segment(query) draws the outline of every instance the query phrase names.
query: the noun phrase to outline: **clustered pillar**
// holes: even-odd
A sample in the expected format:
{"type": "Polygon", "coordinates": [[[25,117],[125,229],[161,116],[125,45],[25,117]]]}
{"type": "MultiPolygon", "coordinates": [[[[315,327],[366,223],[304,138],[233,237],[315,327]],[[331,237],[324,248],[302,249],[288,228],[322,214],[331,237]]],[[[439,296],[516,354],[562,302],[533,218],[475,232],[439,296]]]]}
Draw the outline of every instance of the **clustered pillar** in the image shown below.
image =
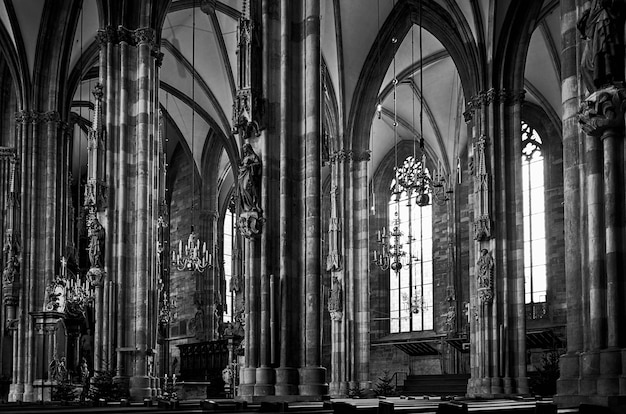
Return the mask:
{"type": "Polygon", "coordinates": [[[233,119],[236,133],[240,139],[242,158],[238,180],[238,227],[245,240],[245,356],[240,378],[239,397],[246,400],[318,400],[328,393],[325,368],[321,367],[321,308],[323,304],[321,288],[321,172],[319,71],[320,61],[320,5],[318,0],[311,0],[302,5],[282,0],[279,17],[273,12],[269,1],[251,2],[249,12],[240,21],[240,27],[252,27],[252,37],[259,36],[268,49],[258,50],[255,42],[239,44],[238,90],[233,119]],[[303,20],[301,39],[296,41],[288,34],[293,28],[292,19],[303,20]],[[253,104],[260,100],[260,92],[267,106],[277,109],[261,115],[253,104]],[[296,78],[305,85],[300,92],[291,89],[290,84],[296,78]],[[273,50],[280,50],[281,61],[271,58],[273,50]],[[304,103],[302,107],[292,109],[291,100],[304,103]],[[255,170],[260,172],[258,182],[254,178],[255,170]],[[251,101],[253,106],[242,110],[251,101]],[[250,200],[259,200],[256,205],[250,200]]]}
{"type": "Polygon", "coordinates": [[[563,119],[564,176],[567,315],[567,352],[560,358],[560,373],[555,401],[563,405],[587,403],[609,406],[618,413],[626,407],[626,336],[619,324],[626,319],[626,283],[623,276],[626,233],[623,213],[626,207],[624,161],[626,157],[624,109],[626,104],[626,91],[623,84],[625,66],[622,37],[612,37],[613,23],[623,27],[623,21],[612,21],[609,30],[601,33],[595,31],[595,18],[610,20],[618,18],[610,14],[597,14],[594,9],[588,18],[583,19],[573,0],[561,1],[563,49],[562,53],[563,119]],[[596,53],[612,65],[609,71],[608,67],[591,68],[588,60],[597,58],[596,53]],[[599,52],[593,47],[598,41],[608,44],[609,53],[599,52]],[[571,88],[577,82],[580,88],[571,88]]]}

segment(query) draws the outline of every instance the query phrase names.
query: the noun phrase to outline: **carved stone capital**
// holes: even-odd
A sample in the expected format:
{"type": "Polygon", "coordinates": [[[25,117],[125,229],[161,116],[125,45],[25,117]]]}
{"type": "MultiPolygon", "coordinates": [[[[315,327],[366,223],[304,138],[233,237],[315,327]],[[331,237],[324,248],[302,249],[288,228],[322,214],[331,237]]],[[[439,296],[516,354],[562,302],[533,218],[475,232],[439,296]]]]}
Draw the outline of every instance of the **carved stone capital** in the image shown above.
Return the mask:
{"type": "Polygon", "coordinates": [[[135,41],[137,45],[147,44],[151,46],[151,47],[155,46],[155,39],[156,35],[155,30],[149,27],[145,27],[143,28],[139,28],[135,30],[133,36],[135,41]]]}
{"type": "Polygon", "coordinates": [[[263,225],[265,220],[262,216],[262,214],[254,210],[250,211],[242,212],[238,218],[237,225],[240,231],[243,236],[249,239],[259,235],[261,233],[263,225]]]}
{"type": "Polygon", "coordinates": [[[39,121],[46,123],[53,122],[60,122],[60,114],[56,111],[46,111],[48,112],[41,113],[39,117],[39,121]]]}
{"type": "Polygon", "coordinates": [[[106,276],[106,272],[103,269],[95,267],[91,267],[87,273],[86,276],[89,278],[92,285],[97,288],[102,287],[106,276]]]}
{"type": "Polygon", "coordinates": [[[596,91],[583,101],[578,113],[578,120],[584,132],[591,136],[600,137],[606,132],[610,130],[622,130],[624,127],[624,111],[626,108],[626,89],[611,86],[596,91]]]}
{"type": "Polygon", "coordinates": [[[32,115],[31,111],[24,110],[20,110],[20,111],[15,112],[15,119],[16,123],[19,123],[24,125],[31,121],[32,115]]]}
{"type": "Polygon", "coordinates": [[[120,25],[117,30],[117,35],[114,43],[125,43],[132,46],[135,46],[137,40],[136,31],[131,30],[126,28],[120,25]]]}
{"type": "Polygon", "coordinates": [[[352,154],[352,160],[355,162],[370,161],[371,157],[371,151],[369,150],[365,150],[365,151],[358,153],[354,152],[350,153],[352,154]]]}

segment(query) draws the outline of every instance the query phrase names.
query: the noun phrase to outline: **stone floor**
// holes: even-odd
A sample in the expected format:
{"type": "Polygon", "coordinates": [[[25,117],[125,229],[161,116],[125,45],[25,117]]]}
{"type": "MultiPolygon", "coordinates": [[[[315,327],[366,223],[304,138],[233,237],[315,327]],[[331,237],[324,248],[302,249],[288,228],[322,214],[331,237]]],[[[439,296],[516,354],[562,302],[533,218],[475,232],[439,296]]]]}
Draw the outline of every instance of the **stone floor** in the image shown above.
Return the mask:
{"type": "Polygon", "coordinates": [[[258,413],[295,413],[318,414],[361,414],[416,413],[427,414],[464,412],[473,413],[524,414],[543,414],[556,413],[560,414],[579,413],[578,409],[562,409],[556,410],[554,405],[549,401],[500,399],[490,400],[466,400],[444,401],[437,397],[389,397],[385,399],[333,399],[322,402],[276,403],[266,404],[247,404],[237,403],[232,400],[195,400],[181,401],[175,406],[156,405],[149,406],[139,403],[132,403],[123,406],[119,403],[111,403],[101,407],[94,407],[91,403],[85,404],[71,403],[67,405],[55,404],[24,404],[10,403],[0,404],[0,412],[22,414],[47,412],[52,413],[92,414],[103,413],[142,413],[163,411],[183,413],[230,413],[235,412],[239,414],[258,413]]]}

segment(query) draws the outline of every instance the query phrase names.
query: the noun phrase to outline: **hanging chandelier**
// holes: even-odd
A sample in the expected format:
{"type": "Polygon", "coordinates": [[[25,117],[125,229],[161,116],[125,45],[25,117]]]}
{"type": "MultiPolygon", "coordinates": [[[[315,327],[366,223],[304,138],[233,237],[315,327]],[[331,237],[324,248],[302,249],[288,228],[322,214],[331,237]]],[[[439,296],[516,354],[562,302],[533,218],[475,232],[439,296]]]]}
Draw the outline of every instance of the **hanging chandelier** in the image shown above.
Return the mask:
{"type": "Polygon", "coordinates": [[[397,210],[396,210],[391,231],[388,234],[385,225],[381,230],[377,232],[377,242],[380,248],[373,251],[373,261],[380,269],[384,271],[390,268],[397,273],[401,270],[403,266],[410,264],[410,256],[403,248],[403,244],[400,239],[404,234],[400,229],[400,223],[397,210]]]}
{"type": "MultiPolygon", "coordinates": [[[[179,242],[178,250],[174,249],[172,252],[172,265],[176,267],[179,271],[187,270],[192,271],[203,272],[208,267],[212,267],[212,256],[207,249],[206,243],[201,243],[196,233],[192,224],[190,233],[184,247],[182,239],[179,242]]],[[[195,170],[194,151],[195,125],[195,109],[192,105],[191,138],[191,190],[192,194],[191,217],[191,222],[193,223],[194,219],[195,170]]],[[[192,78],[191,102],[195,102],[195,78],[196,74],[195,67],[195,30],[196,26],[195,11],[195,0],[192,6],[192,78]]]]}
{"type": "Polygon", "coordinates": [[[186,270],[203,272],[208,267],[212,267],[212,256],[207,249],[206,242],[201,243],[196,234],[192,225],[191,227],[191,231],[186,244],[183,246],[182,240],[179,241],[178,250],[174,249],[172,252],[172,264],[180,271],[186,270]]]}

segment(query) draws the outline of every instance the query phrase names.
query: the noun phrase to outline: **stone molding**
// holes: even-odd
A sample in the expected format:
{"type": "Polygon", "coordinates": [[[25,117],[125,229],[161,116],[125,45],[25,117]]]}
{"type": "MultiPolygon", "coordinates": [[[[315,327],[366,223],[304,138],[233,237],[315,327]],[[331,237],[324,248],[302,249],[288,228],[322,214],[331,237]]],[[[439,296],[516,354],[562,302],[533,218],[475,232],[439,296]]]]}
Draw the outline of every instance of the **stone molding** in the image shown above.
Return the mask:
{"type": "Polygon", "coordinates": [[[30,123],[34,124],[54,122],[62,124],[64,122],[60,120],[60,115],[58,111],[49,111],[43,112],[35,111],[21,110],[16,112],[15,113],[15,122],[24,125],[30,123]]]}
{"type": "Polygon", "coordinates": [[[497,103],[501,103],[505,105],[523,104],[526,91],[522,89],[513,91],[505,89],[498,90],[494,88],[491,88],[486,91],[482,91],[468,100],[466,104],[466,109],[463,113],[466,122],[470,122],[473,118],[474,112],[478,110],[482,107],[497,103]]]}
{"type": "Polygon", "coordinates": [[[359,162],[364,161],[370,161],[372,150],[363,150],[362,152],[358,152],[351,150],[343,149],[339,149],[329,154],[328,162],[332,164],[337,162],[341,163],[347,161],[359,162]]]}
{"type": "Polygon", "coordinates": [[[160,50],[160,45],[156,39],[157,37],[155,29],[148,27],[144,27],[133,30],[120,25],[116,28],[112,26],[108,26],[104,29],[99,29],[96,35],[96,41],[101,49],[109,44],[119,44],[124,43],[131,46],[149,45],[151,52],[151,56],[155,59],[157,66],[161,67],[164,54],[160,50]]]}

